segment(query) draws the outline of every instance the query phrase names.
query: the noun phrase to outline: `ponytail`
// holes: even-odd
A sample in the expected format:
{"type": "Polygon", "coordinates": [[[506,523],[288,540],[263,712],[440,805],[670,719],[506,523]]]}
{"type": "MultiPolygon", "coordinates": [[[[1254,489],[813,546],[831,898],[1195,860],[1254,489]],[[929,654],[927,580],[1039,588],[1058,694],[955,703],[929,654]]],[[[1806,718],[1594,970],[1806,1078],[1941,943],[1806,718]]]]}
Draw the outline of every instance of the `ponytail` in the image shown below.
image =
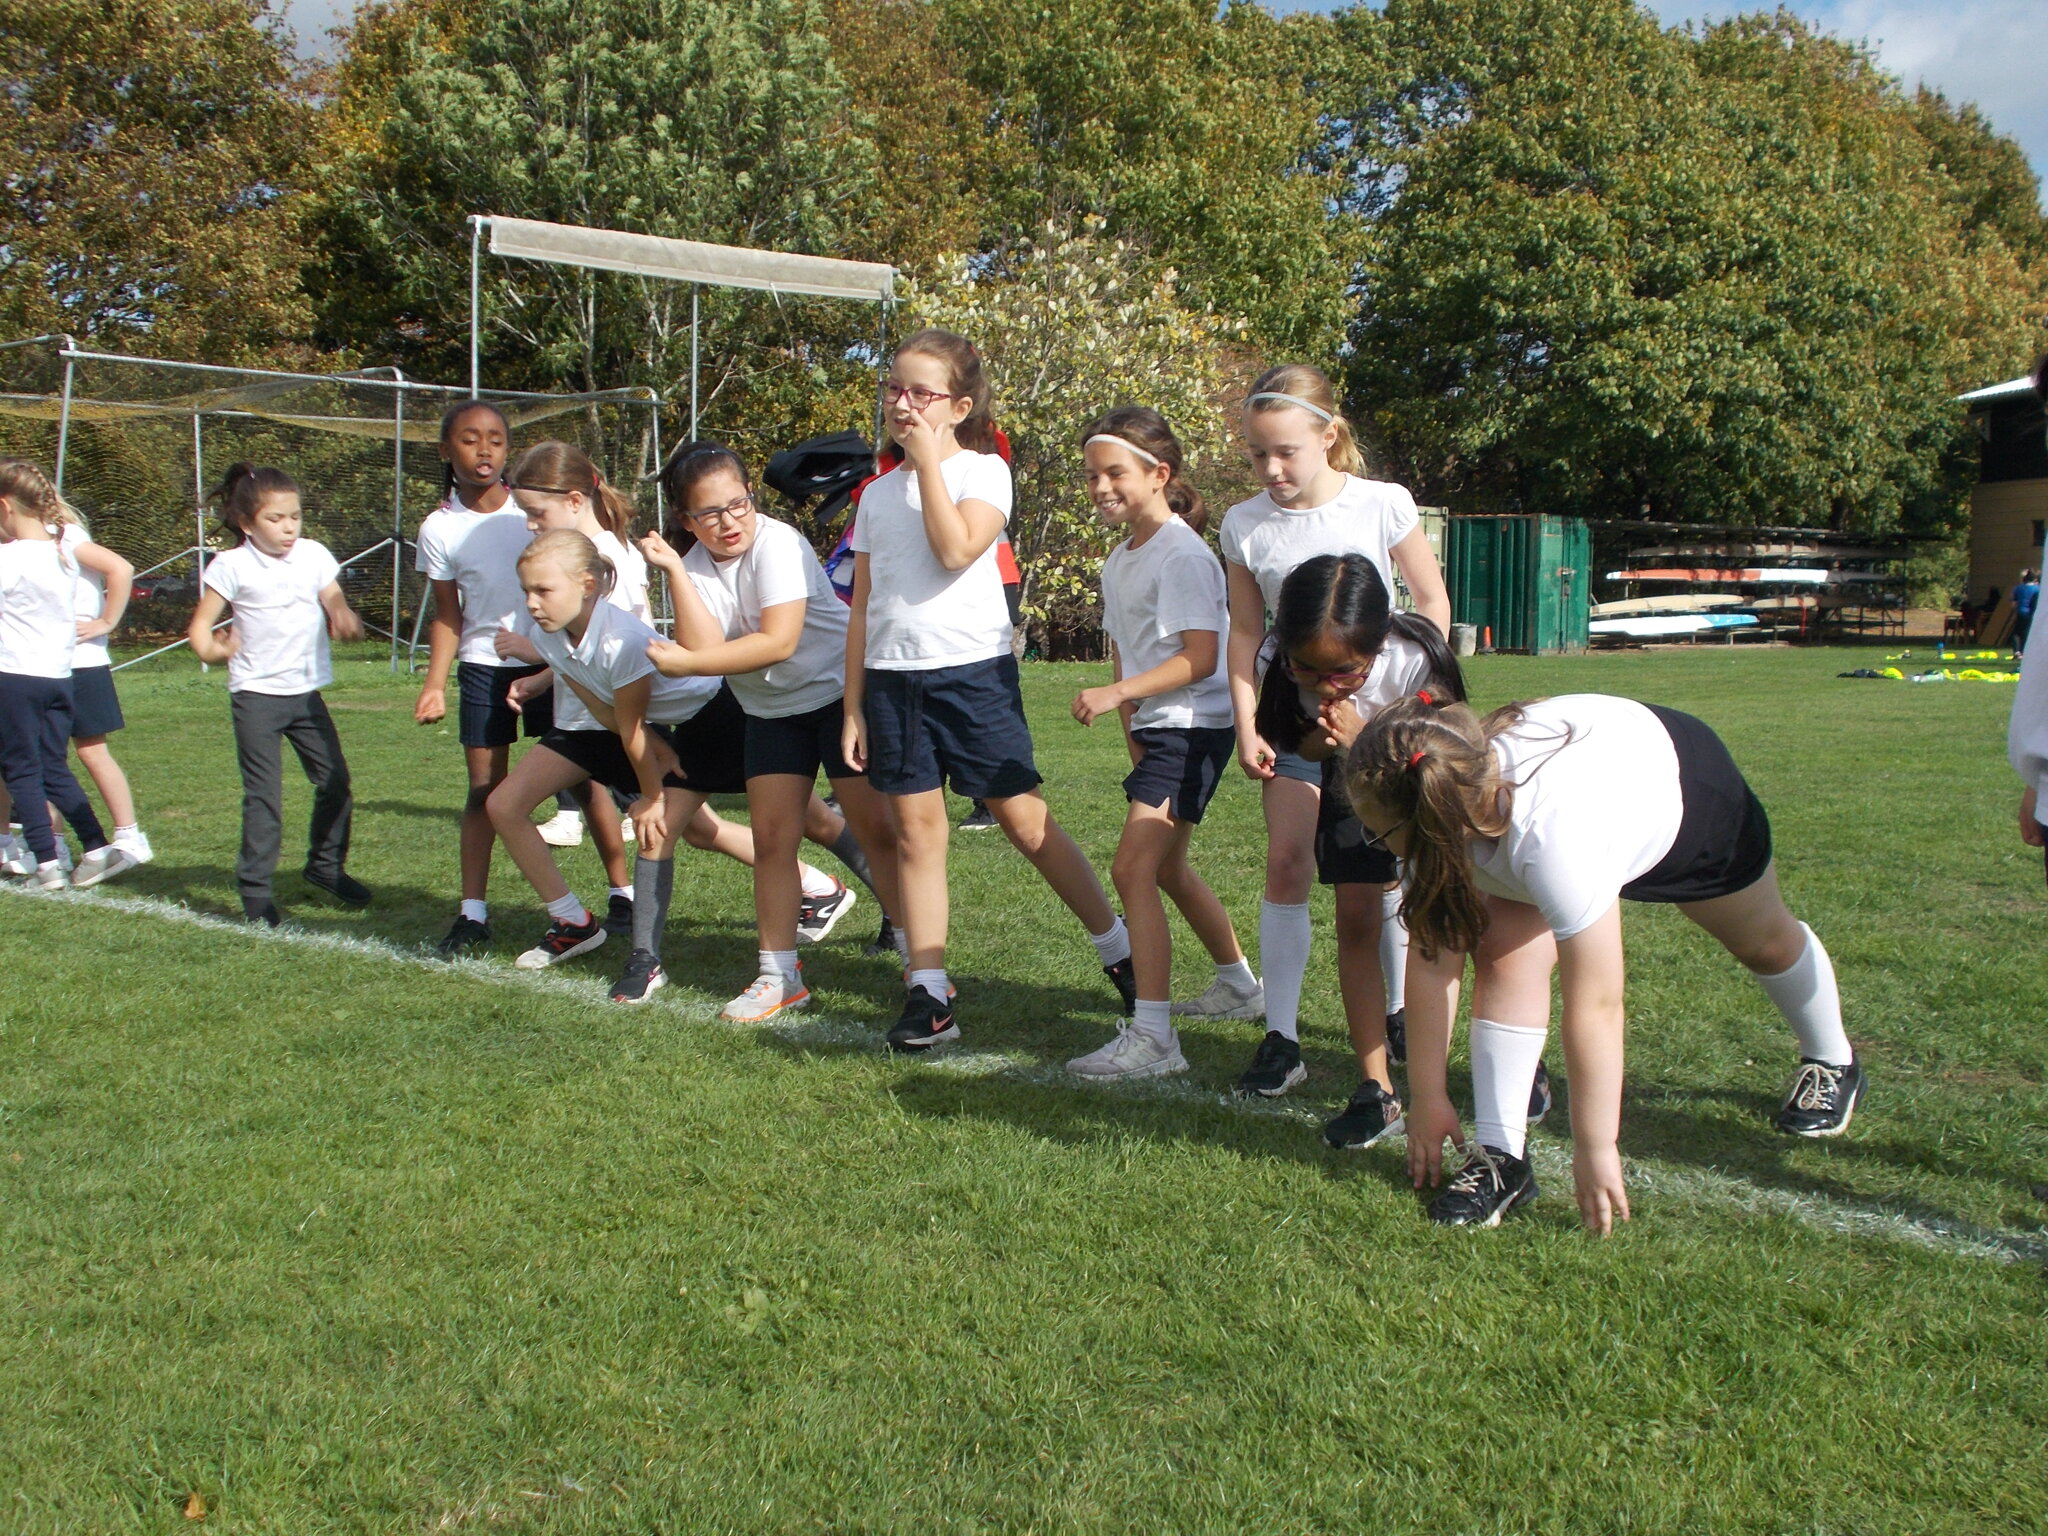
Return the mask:
{"type": "Polygon", "coordinates": [[[59,494],[50,478],[38,465],[26,460],[0,457],[0,495],[38,518],[56,532],[60,565],[68,571],[74,568],[70,558],[63,548],[62,529],[65,524],[84,528],[83,520],[72,506],[59,494]]]}
{"type": "Polygon", "coordinates": [[[1082,445],[1095,436],[1114,437],[1170,471],[1163,491],[1170,510],[1198,534],[1205,532],[1209,513],[1201,495],[1185,477],[1183,452],[1180,442],[1160,413],[1147,406],[1119,406],[1097,417],[1081,431],[1082,445]]]}
{"type": "Polygon", "coordinates": [[[267,497],[276,494],[299,495],[299,486],[281,469],[240,461],[229,466],[220,484],[208,498],[217,506],[221,522],[234,534],[236,546],[247,542],[249,524],[267,497]]]}
{"type": "Polygon", "coordinates": [[[623,542],[630,542],[635,509],[631,499],[606,479],[580,447],[557,439],[535,444],[520,455],[507,477],[507,484],[516,491],[521,489],[546,494],[583,494],[600,525],[623,542]]]}
{"type": "Polygon", "coordinates": [[[1327,453],[1327,463],[1344,474],[1362,476],[1366,473],[1366,463],[1350,423],[1340,412],[1332,383],[1321,370],[1301,363],[1270,368],[1255,381],[1244,404],[1247,413],[1264,413],[1286,409],[1301,409],[1334,431],[1335,439],[1327,453]]]}

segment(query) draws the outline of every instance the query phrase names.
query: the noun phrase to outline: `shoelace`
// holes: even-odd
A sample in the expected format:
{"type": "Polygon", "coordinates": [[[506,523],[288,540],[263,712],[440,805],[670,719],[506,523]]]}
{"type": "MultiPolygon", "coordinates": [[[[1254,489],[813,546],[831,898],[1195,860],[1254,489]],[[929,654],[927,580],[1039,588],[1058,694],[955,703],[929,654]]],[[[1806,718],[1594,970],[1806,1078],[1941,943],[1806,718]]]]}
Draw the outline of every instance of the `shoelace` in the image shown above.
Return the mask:
{"type": "Polygon", "coordinates": [[[764,1000],[771,990],[782,988],[785,984],[783,978],[778,975],[761,974],[745,990],[742,995],[742,1001],[757,1001],[764,1000]]]}
{"type": "Polygon", "coordinates": [[[1498,1161],[1482,1144],[1475,1141],[1470,1146],[1467,1164],[1448,1182],[1447,1191],[1464,1195],[1476,1195],[1489,1180],[1497,1187],[1504,1183],[1498,1161]]]}
{"type": "Polygon", "coordinates": [[[1835,1106],[1845,1068],[1818,1062],[1807,1062],[1802,1065],[1793,1087],[1791,1098],[1795,1107],[1804,1110],[1832,1110],[1835,1106]]]}

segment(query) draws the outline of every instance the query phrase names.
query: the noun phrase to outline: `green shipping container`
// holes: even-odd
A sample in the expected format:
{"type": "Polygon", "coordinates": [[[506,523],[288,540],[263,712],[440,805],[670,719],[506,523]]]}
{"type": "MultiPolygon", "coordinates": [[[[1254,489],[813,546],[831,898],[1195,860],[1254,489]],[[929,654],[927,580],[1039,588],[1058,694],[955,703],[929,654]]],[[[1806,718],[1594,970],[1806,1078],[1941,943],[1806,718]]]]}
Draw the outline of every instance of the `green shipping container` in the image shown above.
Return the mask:
{"type": "Polygon", "coordinates": [[[1590,605],[1590,531],[1586,520],[1549,515],[1451,516],[1449,519],[1447,575],[1454,623],[1471,624],[1483,637],[1490,628],[1495,650],[1546,653],[1586,650],[1589,639],[1590,605]]]}

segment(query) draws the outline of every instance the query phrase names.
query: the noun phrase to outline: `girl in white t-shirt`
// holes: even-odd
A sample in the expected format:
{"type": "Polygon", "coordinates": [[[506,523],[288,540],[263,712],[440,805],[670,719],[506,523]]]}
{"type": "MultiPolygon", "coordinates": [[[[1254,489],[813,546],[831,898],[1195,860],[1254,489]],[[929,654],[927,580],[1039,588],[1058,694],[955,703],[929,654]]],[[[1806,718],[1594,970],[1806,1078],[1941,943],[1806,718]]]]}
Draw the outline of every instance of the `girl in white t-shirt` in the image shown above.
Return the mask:
{"type": "Polygon", "coordinates": [[[351,779],[335,727],[319,690],[332,682],[329,639],[359,639],[363,628],[338,584],[339,567],[324,544],[301,536],[302,512],[299,488],[283,470],[240,463],[231,466],[214,498],[237,545],[208,563],[202,593],[187,632],[193,652],[205,663],[227,665],[237,755],[244,786],[242,841],[236,875],[246,917],[275,927],[282,919],[271,888],[282,840],[282,741],[289,741],[315,789],[305,881],[350,906],[365,906],[373,893],[345,871],[352,823],[351,779]],[[222,631],[220,621],[232,605],[232,626],[222,631]]]}
{"type": "Polygon", "coordinates": [[[535,538],[518,562],[531,634],[543,661],[600,727],[581,731],[555,725],[489,798],[489,812],[499,837],[546,905],[552,923],[538,946],[517,957],[520,968],[539,969],[601,947],[607,938],[605,926],[568,888],[529,813],[540,800],[591,780],[634,796],[631,812],[637,835],[631,947],[626,970],[610,991],[613,1001],[639,1004],[667,983],[659,958],[673,883],[673,850],[682,827],[707,795],[741,788],[738,710],[719,708],[729,697],[714,679],[670,680],[659,675],[645,652],[659,632],[633,614],[605,601],[615,573],[590,539],[576,530],[553,530],[535,538]]]}
{"type": "Polygon", "coordinates": [[[1346,764],[1345,787],[1368,834],[1403,861],[1411,955],[1409,1162],[1417,1187],[1438,1180],[1444,1138],[1463,1139],[1445,1087],[1445,1059],[1466,954],[1476,961],[1470,1042],[1477,1129],[1465,1163],[1430,1209],[1439,1223],[1489,1225],[1537,1193],[1523,1138],[1522,1114],[1550,1018],[1552,969],[1561,966],[1563,1036],[1570,1077],[1576,1196],[1585,1225],[1604,1234],[1629,1213],[1619,1157],[1624,1009],[1621,899],[1674,904],[1748,967],[1798,1037],[1802,1062],[1776,1123],[1787,1134],[1827,1137],[1846,1129],[1864,1090],[1864,1075],[1845,1033],[1833,967],[1818,938],[1786,910],[1772,864],[1769,819],[1721,742],[1703,722],[1675,711],[1603,695],[1577,694],[1509,706],[1481,719],[1466,707],[1406,700],[1383,709],[1356,740],[1346,764]]]}
{"type": "Polygon", "coordinates": [[[67,509],[49,479],[38,467],[23,460],[0,459],[0,614],[0,776],[23,818],[22,833],[38,884],[50,890],[67,885],[60,841],[48,811],[53,806],[79,837],[83,855],[69,877],[68,884],[85,888],[134,865],[135,859],[111,845],[68,764],[68,743],[73,715],[72,669],[77,633],[75,588],[79,570],[57,535],[67,509]]]}
{"type": "Polygon", "coordinates": [[[894,825],[887,805],[841,752],[848,609],[834,592],[813,549],[796,529],[760,514],[744,461],[723,445],[698,441],[681,446],[662,469],[662,489],[691,543],[685,555],[654,534],[644,543],[649,559],[667,574],[676,612],[675,641],[652,644],[648,652],[664,676],[725,677],[745,714],[745,774],[754,853],[754,885],[759,948],[756,980],[723,1008],[723,1018],[756,1023],[810,999],[797,956],[803,877],[797,851],[821,766],[866,858],[872,883],[886,911],[899,908],[894,825]]]}
{"type": "MultiPolygon", "coordinates": [[[[1325,375],[1311,367],[1294,365],[1271,369],[1256,381],[1245,403],[1243,422],[1250,460],[1266,487],[1259,495],[1230,508],[1218,540],[1228,578],[1231,622],[1227,665],[1242,768],[1261,784],[1268,843],[1260,944],[1267,1032],[1239,1084],[1240,1091],[1276,1097],[1303,1079],[1297,1015],[1311,938],[1308,902],[1319,808],[1320,766],[1265,739],[1258,730],[1259,658],[1284,579],[1301,563],[1317,555],[1362,554],[1372,561],[1391,592],[1396,571],[1406,581],[1418,611],[1448,633],[1449,600],[1412,496],[1400,485],[1363,479],[1364,461],[1325,375]]],[[[1390,945],[1382,968],[1391,979],[1402,974],[1397,949],[1390,945]]],[[[1388,998],[1388,1015],[1398,1015],[1401,998],[1388,998]]]]}
{"type": "Polygon", "coordinates": [[[1073,717],[1085,727],[1112,713],[1120,719],[1134,770],[1122,782],[1129,806],[1112,873],[1129,929],[1136,998],[1131,1017],[1106,1046],[1068,1062],[1069,1072],[1095,1080],[1146,1078],[1187,1070],[1170,1014],[1171,936],[1161,892],[1170,896],[1215,963],[1218,986],[1256,1007],[1258,988],[1224,906],[1188,862],[1188,847],[1234,751],[1230,701],[1219,654],[1228,623],[1223,571],[1201,535],[1207,517],[1200,496],[1184,478],[1181,446],[1158,411],[1126,405],[1097,418],[1081,434],[1089,493],[1103,521],[1128,533],[1105,559],[1100,585],[1115,681],[1082,691],[1072,703],[1073,717]]]}
{"type": "Polygon", "coordinates": [[[941,786],[986,803],[1011,841],[1083,923],[1127,1010],[1135,1003],[1128,935],[1083,852],[1051,815],[1040,793],[995,545],[1012,509],[1009,466],[997,455],[986,372],[972,343],[947,331],[926,330],[907,339],[893,359],[882,392],[889,431],[905,460],[865,486],[852,539],[855,573],[847,649],[842,756],[892,802],[897,821],[903,917],[910,952],[906,1004],[887,1039],[893,1049],[916,1051],[959,1036],[945,956],[949,911],[947,852],[950,828],[941,786]]]}

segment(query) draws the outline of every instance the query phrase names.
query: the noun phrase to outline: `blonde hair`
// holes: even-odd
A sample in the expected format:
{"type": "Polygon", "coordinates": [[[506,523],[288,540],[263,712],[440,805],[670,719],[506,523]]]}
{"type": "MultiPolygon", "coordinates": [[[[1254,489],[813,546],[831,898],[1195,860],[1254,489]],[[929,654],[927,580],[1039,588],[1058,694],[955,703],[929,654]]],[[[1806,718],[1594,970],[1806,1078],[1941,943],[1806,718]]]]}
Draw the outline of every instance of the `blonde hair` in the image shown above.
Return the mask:
{"type": "Polygon", "coordinates": [[[592,578],[596,584],[596,593],[600,600],[612,591],[617,575],[613,566],[588,536],[576,529],[552,529],[540,533],[523,550],[517,563],[520,570],[545,560],[552,560],[568,575],[592,578]]]}
{"type": "Polygon", "coordinates": [[[1334,429],[1336,438],[1327,456],[1329,464],[1343,473],[1363,476],[1367,466],[1349,421],[1341,414],[1332,384],[1322,371],[1309,365],[1293,364],[1270,368],[1253,383],[1244,408],[1248,414],[1300,408],[1283,399],[1259,399],[1262,395],[1291,396],[1327,414],[1327,425],[1334,429]]]}
{"type": "Polygon", "coordinates": [[[533,445],[520,455],[507,477],[507,485],[515,492],[522,489],[551,494],[582,493],[591,504],[599,524],[623,542],[630,540],[635,511],[632,500],[603,477],[589,457],[578,446],[558,440],[547,440],[533,445]]]}
{"type": "Polygon", "coordinates": [[[59,529],[57,541],[60,564],[67,570],[72,568],[70,557],[64,552],[61,529],[65,524],[85,529],[84,520],[56,489],[49,477],[39,466],[29,461],[12,458],[0,458],[0,495],[38,518],[47,526],[59,529]]]}

